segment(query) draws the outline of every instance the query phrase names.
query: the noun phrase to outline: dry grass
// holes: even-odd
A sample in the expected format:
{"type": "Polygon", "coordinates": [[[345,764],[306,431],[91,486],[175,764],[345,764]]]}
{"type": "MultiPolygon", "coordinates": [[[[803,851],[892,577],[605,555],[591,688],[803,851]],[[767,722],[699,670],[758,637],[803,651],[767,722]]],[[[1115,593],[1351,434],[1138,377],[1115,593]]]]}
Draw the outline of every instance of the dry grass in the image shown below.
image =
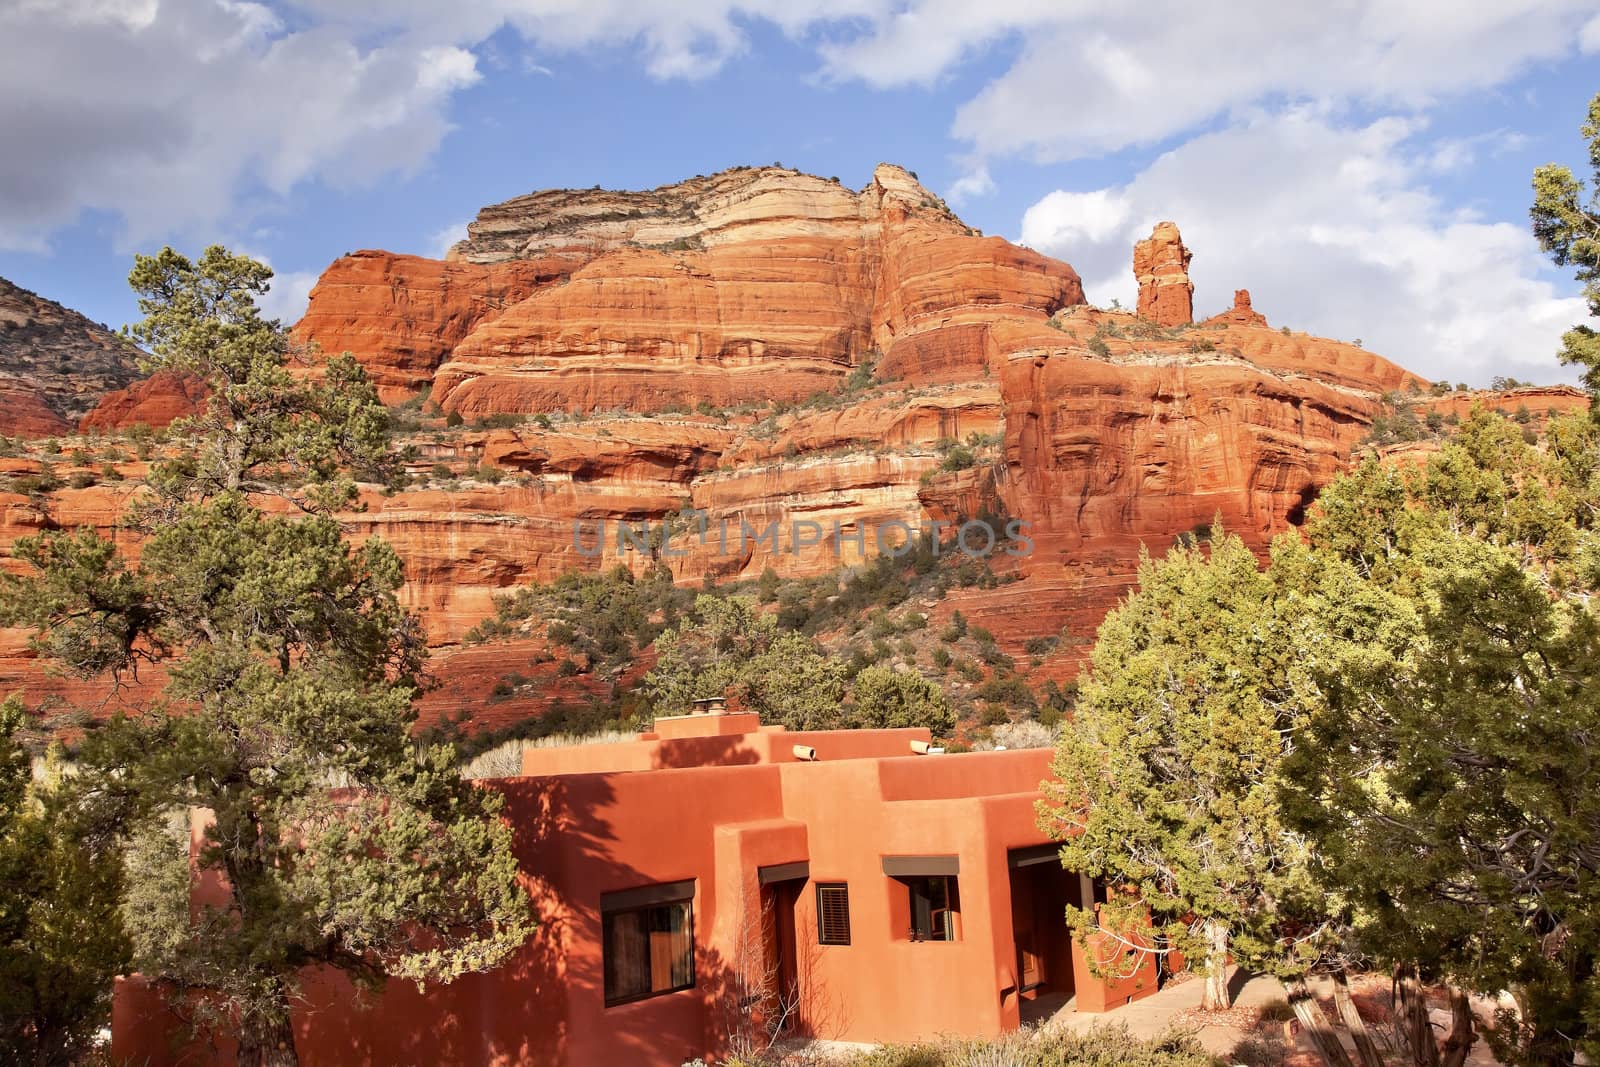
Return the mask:
{"type": "Polygon", "coordinates": [[[637,739],[637,733],[630,731],[610,730],[586,735],[573,735],[559,734],[533,739],[513,739],[480,754],[462,766],[462,777],[469,779],[477,779],[520,776],[522,769],[522,754],[531,749],[562,748],[633,741],[637,739]]]}
{"type": "Polygon", "coordinates": [[[1059,730],[1031,720],[1017,721],[994,726],[988,740],[975,742],[972,747],[973,751],[985,751],[997,749],[1029,749],[1054,747],[1059,735],[1059,730]]]}

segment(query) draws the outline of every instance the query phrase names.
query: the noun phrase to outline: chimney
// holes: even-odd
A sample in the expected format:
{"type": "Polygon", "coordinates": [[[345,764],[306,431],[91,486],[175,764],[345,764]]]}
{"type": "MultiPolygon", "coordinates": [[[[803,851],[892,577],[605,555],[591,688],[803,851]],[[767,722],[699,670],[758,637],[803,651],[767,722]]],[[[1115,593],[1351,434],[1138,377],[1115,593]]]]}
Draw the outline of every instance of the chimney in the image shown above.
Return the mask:
{"type": "Polygon", "coordinates": [[[692,702],[692,715],[723,715],[727,713],[726,702],[727,697],[721,696],[697,699],[692,702]]]}

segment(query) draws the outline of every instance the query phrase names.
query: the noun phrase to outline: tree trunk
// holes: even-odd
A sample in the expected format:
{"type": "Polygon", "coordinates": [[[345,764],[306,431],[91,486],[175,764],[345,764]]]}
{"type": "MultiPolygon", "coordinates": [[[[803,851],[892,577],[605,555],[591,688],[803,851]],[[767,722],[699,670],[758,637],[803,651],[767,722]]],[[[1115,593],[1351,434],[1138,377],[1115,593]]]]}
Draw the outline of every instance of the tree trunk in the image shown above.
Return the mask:
{"type": "Polygon", "coordinates": [[[1317,1052],[1327,1067],[1354,1067],[1336,1033],[1320,1006],[1305,988],[1301,987],[1291,997],[1291,1005],[1317,1052]]]}
{"type": "Polygon", "coordinates": [[[1444,1044],[1441,1067],[1463,1067],[1472,1046],[1476,1040],[1473,1016],[1467,994],[1452,987],[1451,992],[1452,1018],[1452,1029],[1444,1044]]]}
{"type": "Polygon", "coordinates": [[[1408,1050],[1414,1067],[1441,1067],[1438,1051],[1429,1021],[1425,993],[1421,986],[1414,969],[1408,965],[1401,965],[1396,968],[1394,980],[1395,1020],[1396,1029],[1408,1050]]]}
{"type": "Polygon", "coordinates": [[[293,1030],[287,1008],[270,1016],[252,1015],[241,1028],[237,1058],[237,1067],[298,1067],[299,1061],[295,1047],[293,1030]]]}
{"type": "Polygon", "coordinates": [[[1208,947],[1203,998],[1200,1006],[1202,1011],[1214,1011],[1225,1010],[1231,1007],[1231,996],[1228,986],[1227,961],[1228,947],[1228,929],[1224,924],[1209,921],[1205,928],[1208,947]]]}
{"type": "Polygon", "coordinates": [[[1341,969],[1333,977],[1335,1006],[1342,1023],[1351,1035],[1363,1067],[1385,1067],[1383,1058],[1356,1007],[1350,992],[1347,976],[1341,969]]]}

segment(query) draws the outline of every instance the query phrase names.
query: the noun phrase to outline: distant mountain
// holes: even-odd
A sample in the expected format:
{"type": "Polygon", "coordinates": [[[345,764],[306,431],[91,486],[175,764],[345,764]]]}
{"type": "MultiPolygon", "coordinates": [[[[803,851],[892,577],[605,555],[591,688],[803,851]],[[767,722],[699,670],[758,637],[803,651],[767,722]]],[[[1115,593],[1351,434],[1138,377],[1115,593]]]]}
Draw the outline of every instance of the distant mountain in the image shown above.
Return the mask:
{"type": "Polygon", "coordinates": [[[0,433],[12,436],[40,436],[73,431],[79,420],[107,393],[126,386],[138,377],[137,348],[103,326],[70,309],[0,278],[0,433]]]}

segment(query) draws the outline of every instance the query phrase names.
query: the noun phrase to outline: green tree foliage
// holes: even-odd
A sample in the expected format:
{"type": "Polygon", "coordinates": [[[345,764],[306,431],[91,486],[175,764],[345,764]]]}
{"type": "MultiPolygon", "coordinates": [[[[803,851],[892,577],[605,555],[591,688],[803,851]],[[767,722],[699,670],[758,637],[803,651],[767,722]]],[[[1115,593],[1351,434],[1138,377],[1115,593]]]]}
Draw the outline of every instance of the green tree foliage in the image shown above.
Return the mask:
{"type": "Polygon", "coordinates": [[[850,726],[858,728],[895,728],[926,727],[936,736],[947,736],[955,726],[955,714],[943,690],[936,684],[911,671],[876,665],[862,669],[854,679],[851,698],[850,726]]]}
{"type": "Polygon", "coordinates": [[[358,363],[347,353],[325,360],[293,342],[276,321],[263,319],[254,299],[266,291],[272,272],[263,264],[213,245],[195,262],[167,247],[154,256],[137,255],[130,279],[145,318],[127,332],[149,352],[144,369],[173,371],[200,379],[211,389],[204,410],[169,427],[169,436],[187,448],[152,465],[149,482],[174,499],[204,498],[226,491],[277,493],[286,478],[312,485],[302,500],[324,508],[346,504],[354,493],[348,474],[383,483],[394,480],[402,470],[387,441],[390,416],[358,363]]]}
{"type": "Polygon", "coordinates": [[[1593,422],[1574,416],[1552,422],[1543,448],[1529,447],[1513,422],[1479,412],[1422,470],[1400,471],[1369,464],[1328,489],[1308,525],[1309,547],[1279,555],[1299,614],[1315,619],[1317,639],[1305,647],[1321,700],[1284,775],[1290,816],[1315,842],[1324,883],[1356,905],[1358,943],[1379,961],[1419,966],[1423,976],[1487,994],[1511,990],[1521,1011],[1489,1035],[1503,1063],[1570,1064],[1577,1053],[1600,1054],[1600,679],[1600,625],[1590,605],[1597,583],[1596,484],[1600,439],[1593,422]]]}
{"type": "Polygon", "coordinates": [[[358,366],[333,364],[309,383],[290,371],[291,349],[279,324],[261,319],[252,302],[269,275],[260,264],[211,248],[197,265],[170,251],[139,259],[132,276],[147,317],[134,331],[163,364],[200,374],[212,389],[212,403],[185,431],[193,455],[167,464],[161,521],[136,515],[147,534],[136,562],[91,531],[52,531],[17,542],[15,554],[32,572],[0,583],[0,619],[35,628],[39,649],[73,674],[116,677],[154,663],[166,671],[163,697],[142,714],[90,733],[82,747],[83,773],[69,780],[73,810],[132,847],[124,904],[138,970],[176,990],[210,989],[209,1021],[239,1035],[242,1065],[294,1063],[289,1016],[302,968],[326,964],[372,984],[389,976],[441,981],[497,965],[523,942],[532,924],[496,795],[461,782],[448,748],[414,749],[410,736],[425,651],[416,621],[398,604],[401,562],[379,539],[352,547],[325,508],[349,498],[346,464],[382,464],[384,412],[358,366]],[[186,886],[161,830],[190,810],[206,813],[195,863],[218,876],[222,894],[190,922],[186,886]],[[260,472],[280,465],[304,471],[311,481],[300,517],[267,516],[247,496],[260,472]]]}
{"type": "Polygon", "coordinates": [[[841,726],[844,689],[844,665],[818,651],[813,642],[802,634],[780,630],[775,616],[761,611],[752,597],[702,594],[696,599],[692,618],[662,633],[656,640],[657,664],[646,680],[646,689],[662,714],[686,713],[694,700],[733,694],[766,722],[798,729],[823,729],[841,726]]]}
{"type": "Polygon", "coordinates": [[[1179,545],[1164,560],[1141,559],[1138,590],[1104,619],[1074,715],[1064,728],[1040,813],[1043,827],[1062,842],[1062,864],[1138,892],[1137,897],[1116,892],[1101,908],[1069,908],[1069,922],[1082,939],[1093,935],[1136,950],[1134,955],[1174,950],[1205,964],[1207,1008],[1228,1007],[1225,965],[1229,952],[1243,965],[1288,974],[1304,973],[1318,952],[1318,935],[1327,927],[1309,883],[1309,851],[1303,836],[1285,825],[1277,790],[1286,737],[1299,715],[1290,680],[1294,657],[1291,622],[1276,616],[1271,581],[1239,538],[1214,531],[1209,552],[1179,545]],[[1139,937],[1147,912],[1153,929],[1139,937]]]}
{"type": "Polygon", "coordinates": [[[120,867],[118,853],[93,839],[75,819],[73,809],[60,803],[56,787],[33,785],[29,756],[14,739],[24,715],[15,697],[0,705],[0,1058],[9,1063],[59,1067],[78,1062],[89,1052],[93,1035],[108,1020],[112,977],[127,968],[129,948],[116,916],[120,867]]]}
{"type": "MultiPolygon", "coordinates": [[[[1580,130],[1587,147],[1591,176],[1588,182],[1574,176],[1568,167],[1552,163],[1536,168],[1533,177],[1533,204],[1530,212],[1535,236],[1557,265],[1574,267],[1592,316],[1600,316],[1600,93],[1590,101],[1587,117],[1580,130]]],[[[1600,393],[1600,332],[1582,323],[1563,335],[1562,361],[1585,368],[1583,380],[1590,393],[1600,393]]]]}
{"type": "Polygon", "coordinates": [[[523,624],[535,619],[549,620],[544,628],[552,643],[569,647],[585,657],[591,669],[608,668],[621,671],[689,607],[693,594],[674,587],[670,571],[659,566],[642,578],[636,578],[626,566],[620,564],[601,573],[568,570],[549,583],[527,586],[495,598],[496,615],[478,624],[465,638],[472,643],[515,634],[523,624]]]}

